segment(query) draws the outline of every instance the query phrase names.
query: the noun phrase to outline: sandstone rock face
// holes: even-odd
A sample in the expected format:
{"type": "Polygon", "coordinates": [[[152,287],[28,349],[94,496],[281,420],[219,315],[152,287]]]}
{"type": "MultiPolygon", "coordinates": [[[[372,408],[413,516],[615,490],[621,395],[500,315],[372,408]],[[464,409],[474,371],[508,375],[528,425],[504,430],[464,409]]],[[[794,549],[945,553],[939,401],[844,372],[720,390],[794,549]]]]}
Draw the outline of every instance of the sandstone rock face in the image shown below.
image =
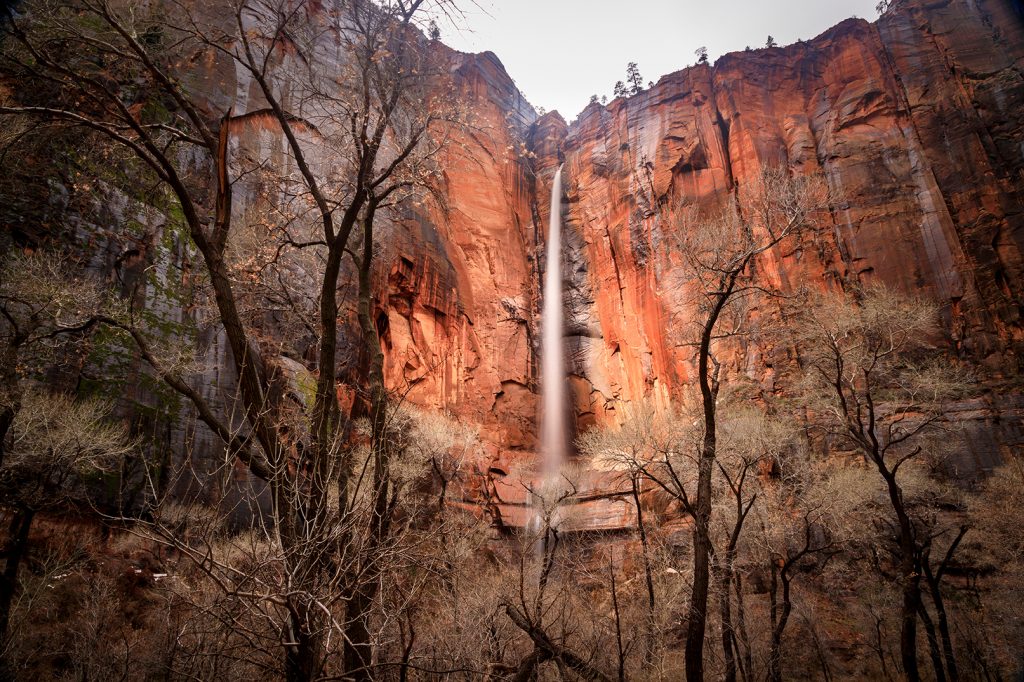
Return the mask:
{"type": "MultiPolygon", "coordinates": [[[[436,161],[443,170],[443,204],[427,201],[398,215],[381,214],[374,277],[375,308],[372,312],[385,352],[385,378],[389,389],[406,401],[447,412],[479,426],[486,449],[474,466],[508,472],[534,445],[537,406],[534,334],[537,277],[532,174],[525,145],[537,116],[493,53],[460,54],[437,43],[433,46],[468,114],[470,125],[450,128],[443,156],[436,161]]],[[[191,77],[208,98],[211,111],[233,111],[232,130],[240,159],[280,158],[287,154],[284,140],[266,113],[267,105],[252,76],[226,59],[212,59],[191,77]]],[[[359,331],[353,315],[339,335],[339,377],[351,376],[359,361],[359,331]]],[[[291,71],[302,72],[297,56],[284,52],[272,69],[281,100],[302,102],[301,86],[286,78],[291,71]]],[[[312,127],[320,132],[305,140],[316,163],[331,167],[330,128],[337,125],[328,110],[312,127]]],[[[324,73],[344,73],[342,59],[327,39],[316,51],[324,73]]],[[[290,338],[287,330],[277,329],[293,346],[283,351],[297,358],[312,358],[308,340],[290,338]]],[[[235,189],[241,206],[259,205],[261,187],[244,184],[235,189]]],[[[208,365],[226,368],[228,359],[210,355],[224,344],[209,344],[208,365]]],[[[342,285],[349,293],[354,286],[354,274],[343,272],[342,285]]],[[[265,322],[270,337],[281,323],[265,322]]]]}
{"type": "MultiPolygon", "coordinates": [[[[661,223],[655,207],[664,200],[712,206],[734,193],[741,204],[763,165],[784,165],[796,173],[822,172],[841,201],[818,232],[799,244],[767,254],[758,267],[764,281],[785,290],[877,281],[934,298],[942,307],[950,347],[985,366],[992,379],[1015,377],[1024,356],[1024,20],[1010,0],[904,0],[874,23],[850,19],[807,43],[725,55],[714,66],[700,65],[662,77],[655,86],[634,96],[590,106],[570,125],[554,112],[538,119],[494,54],[465,55],[441,49],[462,99],[474,110],[474,126],[456,129],[442,162],[447,205],[418,208],[388,226],[375,278],[378,305],[374,313],[385,347],[388,385],[414,403],[449,411],[458,418],[480,425],[485,450],[471,467],[492,477],[488,482],[466,486],[465,504],[472,505],[486,487],[504,525],[523,526],[530,520],[526,487],[535,470],[539,283],[546,256],[542,252],[552,176],[565,163],[564,203],[568,369],[577,429],[615,422],[630,404],[648,402],[663,406],[684,396],[693,376],[689,317],[680,302],[671,226],[661,223]]],[[[986,426],[1001,418],[999,429],[979,425],[967,468],[992,466],[1001,449],[1024,443],[1021,406],[993,398],[950,407],[961,419],[986,426]]],[[[574,528],[600,530],[629,527],[633,508],[619,479],[585,472],[578,503],[568,516],[574,528]]],[[[231,107],[240,119],[263,108],[256,90],[242,72],[212,61],[195,77],[217,111],[231,107]]],[[[787,350],[752,340],[731,352],[724,372],[772,392],[787,350]]],[[[200,379],[206,393],[231,394],[226,346],[215,337],[205,340],[213,375],[200,379]]],[[[240,146],[281,155],[281,140],[251,117],[237,131],[240,146]]],[[[213,450],[210,437],[201,427],[194,438],[213,450]]]]}
{"type": "Polygon", "coordinates": [[[537,281],[530,170],[516,150],[536,115],[517,90],[493,53],[474,55],[452,54],[453,72],[461,94],[474,110],[474,129],[457,129],[442,162],[448,206],[443,211],[436,207],[393,230],[387,242],[379,279],[380,307],[387,320],[385,369],[389,386],[419,404],[450,411],[480,425],[493,453],[533,448],[536,410],[533,323],[537,281]]]}
{"type": "MultiPolygon", "coordinates": [[[[506,473],[533,459],[537,405],[534,332],[538,282],[533,175],[525,142],[533,136],[536,116],[494,53],[460,54],[435,43],[434,48],[469,116],[470,126],[450,128],[449,141],[438,163],[444,172],[440,192],[447,200],[414,206],[398,215],[381,213],[374,276],[375,307],[372,312],[385,350],[385,372],[388,388],[409,402],[444,411],[480,427],[484,450],[472,467],[506,473]]],[[[253,76],[225,55],[212,52],[184,75],[213,119],[230,112],[231,152],[236,163],[235,216],[240,227],[266,207],[268,184],[281,179],[252,172],[262,159],[279,168],[289,149],[253,76]]],[[[265,485],[240,465],[227,472],[218,439],[186,410],[172,418],[160,445],[195,469],[197,483],[175,491],[182,496],[200,494],[214,502],[225,476],[232,477],[230,507],[241,497],[263,504],[265,485]]],[[[248,318],[254,337],[264,341],[265,361],[292,385],[308,384],[316,345],[289,316],[259,310],[248,318]]],[[[198,391],[223,415],[237,415],[233,363],[223,331],[215,324],[202,327],[196,339],[204,369],[193,380],[198,391]]],[[[185,292],[191,254],[186,236],[171,233],[161,215],[137,221],[146,227],[135,270],[154,265],[159,278],[185,292]]],[[[301,109],[307,78],[289,78],[289,74],[346,73],[343,57],[327,31],[311,49],[318,59],[313,70],[292,50],[275,51],[269,75],[280,100],[301,109]]],[[[327,111],[309,114],[296,128],[315,168],[329,168],[340,151],[329,148],[339,121],[327,111]]],[[[360,360],[359,334],[353,307],[354,275],[348,262],[341,278],[343,310],[352,314],[339,331],[338,376],[350,379],[360,360]]],[[[169,321],[197,326],[194,314],[177,300],[170,304],[145,285],[135,293],[143,304],[169,321]]],[[[92,266],[101,273],[120,272],[131,262],[96,244],[92,266]]],[[[160,404],[142,385],[125,389],[126,411],[160,404]]],[[[315,268],[296,262],[296,282],[316,294],[315,268]]],[[[202,20],[231,26],[212,5],[202,20]]],[[[244,233],[236,249],[258,248],[260,239],[246,241],[244,233]]],[[[114,215],[110,224],[124,224],[126,216],[114,215]]],[[[352,395],[340,387],[341,399],[351,402],[352,395]]],[[[565,133],[552,137],[553,150],[565,133]]],[[[133,366],[131,372],[146,373],[144,366],[133,366]]]]}
{"type": "MultiPolygon", "coordinates": [[[[997,375],[1017,372],[1021,351],[1021,256],[1024,149],[1024,78],[1024,28],[1009,1],[961,2],[904,2],[873,24],[852,18],[811,41],[786,47],[727,54],[713,66],[701,65],[663,77],[653,88],[634,96],[588,107],[570,127],[558,151],[566,161],[570,228],[578,237],[580,252],[569,256],[587,270],[586,285],[571,288],[571,316],[587,323],[574,325],[574,383],[580,423],[597,420],[624,403],[647,399],[660,404],[679,394],[691,375],[691,351],[680,344],[689,330],[673,287],[673,244],[653,207],[663,201],[709,204],[735,190],[742,207],[746,189],[765,165],[785,165],[794,173],[822,172],[841,202],[810,243],[771,252],[761,265],[762,277],[787,291],[804,284],[880,282],[936,300],[942,307],[950,343],[963,354],[987,364],[997,375]]],[[[750,376],[770,389],[771,348],[748,347],[731,359],[731,372],[750,376]]],[[[551,167],[549,144],[539,152],[538,168],[551,167]]]]}
{"type": "MultiPolygon", "coordinates": [[[[942,306],[949,345],[959,353],[985,365],[993,379],[1016,374],[1024,348],[1021,322],[1024,266],[1024,21],[1009,0],[907,0],[873,23],[850,19],[810,41],[790,46],[724,55],[714,66],[700,65],[669,75],[641,94],[588,108],[570,126],[555,112],[538,119],[494,54],[445,53],[457,88],[474,113],[473,129],[456,129],[443,162],[447,207],[429,206],[391,225],[378,266],[376,319],[385,345],[388,386],[412,402],[448,411],[479,426],[486,447],[472,467],[492,478],[484,484],[501,525],[523,527],[532,516],[526,487],[535,476],[539,286],[552,176],[565,163],[564,249],[569,380],[577,429],[615,422],[629,405],[645,401],[661,406],[683,398],[694,374],[690,316],[680,299],[672,226],[661,223],[656,207],[667,201],[713,206],[733,193],[742,205],[762,166],[783,165],[795,173],[823,173],[840,202],[811,238],[767,254],[758,267],[765,283],[787,290],[880,282],[932,298],[942,306]]],[[[960,420],[977,424],[964,470],[994,465],[1001,449],[1021,444],[1020,408],[994,398],[950,407],[960,420]]],[[[632,524],[631,504],[615,476],[584,472],[568,524],[579,530],[608,530],[632,524]]],[[[744,378],[770,394],[789,350],[753,340],[729,351],[726,378],[744,378]]],[[[464,504],[473,505],[483,487],[465,485],[464,504]]]]}
{"type": "MultiPolygon", "coordinates": [[[[764,165],[783,165],[795,173],[821,172],[840,201],[819,231],[796,246],[770,252],[758,267],[765,282],[784,289],[878,282],[933,299],[941,306],[950,347],[982,365],[993,379],[1016,376],[1024,351],[1021,323],[1024,213],[1024,20],[1007,0],[915,0],[899,4],[873,24],[851,18],[811,41],[786,47],[727,54],[713,66],[699,65],[664,77],[650,90],[603,105],[591,105],[568,127],[556,113],[537,120],[525,140],[533,154],[535,225],[546,225],[547,196],[555,168],[566,163],[567,342],[571,350],[570,379],[578,428],[614,421],[625,405],[643,400],[662,406],[684,394],[693,374],[689,322],[672,277],[680,254],[674,253],[669,226],[660,224],[655,206],[663,200],[711,205],[734,191],[742,207],[748,189],[764,165]]],[[[991,467],[1003,448],[1021,445],[1019,410],[994,396],[984,405],[950,407],[976,434],[993,433],[990,420],[1001,414],[1016,426],[1000,428],[998,438],[975,437],[966,470],[991,467]]],[[[726,372],[774,392],[776,356],[787,351],[751,341],[730,354],[726,372]]],[[[590,512],[594,527],[605,527],[611,508],[590,512]]],[[[521,301],[535,301],[536,288],[521,291],[521,301]]],[[[526,236],[526,249],[544,241],[526,236]]]]}

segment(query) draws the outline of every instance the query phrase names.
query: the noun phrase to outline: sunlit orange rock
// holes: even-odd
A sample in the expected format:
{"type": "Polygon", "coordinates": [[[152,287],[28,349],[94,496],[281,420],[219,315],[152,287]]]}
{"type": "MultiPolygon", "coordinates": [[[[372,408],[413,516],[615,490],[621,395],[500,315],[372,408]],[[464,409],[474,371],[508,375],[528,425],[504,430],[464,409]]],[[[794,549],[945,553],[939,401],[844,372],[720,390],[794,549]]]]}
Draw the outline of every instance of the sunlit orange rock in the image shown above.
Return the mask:
{"type": "MultiPolygon", "coordinates": [[[[571,351],[570,384],[579,428],[614,421],[627,405],[645,400],[663,406],[684,394],[693,377],[690,319],[680,303],[670,225],[660,223],[657,203],[686,201],[712,206],[734,191],[740,200],[764,165],[785,165],[795,173],[823,172],[839,201],[816,234],[768,254],[757,267],[763,283],[786,290],[880,281],[933,299],[941,305],[950,349],[983,364],[994,377],[1015,375],[1024,349],[1021,326],[1024,222],[1024,24],[1008,0],[899,2],[875,23],[849,19],[812,40],[781,48],[729,53],[712,66],[700,65],[663,77],[649,91],[588,108],[569,125],[555,112],[535,120],[493,55],[462,56],[457,76],[479,104],[486,134],[472,134],[445,167],[452,211],[402,247],[408,263],[392,262],[390,292],[414,291],[410,304],[390,303],[389,376],[393,387],[417,381],[409,399],[444,406],[481,424],[502,472],[516,463],[528,469],[535,446],[537,282],[551,177],[562,161],[566,169],[567,343],[571,351]],[[455,298],[436,308],[434,289],[455,298]]],[[[729,350],[725,372],[771,394],[780,388],[778,372],[789,350],[753,340],[729,350]]],[[[593,526],[603,528],[616,513],[606,508],[592,513],[593,526]]],[[[991,466],[995,448],[975,455],[980,466],[991,466]]]]}
{"type": "MultiPolygon", "coordinates": [[[[710,204],[735,190],[740,200],[764,165],[786,165],[794,173],[823,172],[840,201],[821,230],[796,248],[772,251],[758,266],[765,283],[785,290],[877,281],[932,298],[941,305],[951,346],[1005,375],[1016,372],[1021,350],[1021,257],[1024,84],[1018,70],[1024,56],[1023,25],[1008,1],[982,2],[909,2],[872,23],[851,18],[811,41],[786,47],[727,54],[713,66],[700,65],[663,77],[651,90],[601,106],[593,103],[570,126],[557,152],[567,163],[569,223],[578,239],[571,257],[587,275],[572,283],[580,292],[571,315],[587,321],[570,341],[576,349],[577,411],[588,420],[621,404],[646,399],[662,403],[688,385],[691,376],[688,320],[678,312],[672,241],[655,208],[660,201],[710,204]]],[[[771,351],[754,345],[730,356],[730,369],[774,390],[771,351]]],[[[554,165],[541,157],[538,167],[554,165]]]]}
{"type": "MultiPolygon", "coordinates": [[[[663,222],[657,206],[684,201],[711,208],[734,192],[742,207],[749,188],[764,165],[784,165],[794,173],[823,173],[838,200],[815,233],[768,253],[756,264],[759,282],[784,291],[881,282],[932,298],[941,305],[949,348],[983,367],[989,379],[1014,378],[1021,368],[1024,258],[1024,20],[1010,0],[904,0],[874,23],[852,18],[808,41],[785,47],[726,54],[713,65],[699,65],[662,77],[653,87],[630,97],[590,106],[569,124],[557,112],[538,117],[493,54],[464,55],[439,46],[462,99],[473,113],[471,126],[451,129],[452,141],[442,159],[444,205],[429,201],[383,232],[376,279],[375,319],[385,347],[387,386],[410,402],[449,411],[457,418],[480,426],[484,446],[466,476],[466,506],[491,489],[505,525],[524,526],[530,517],[526,488],[536,475],[537,372],[539,288],[551,180],[558,165],[565,163],[566,342],[570,351],[569,383],[577,429],[615,423],[630,405],[643,401],[665,406],[684,397],[693,380],[692,313],[682,304],[674,226],[663,222]]],[[[796,349],[756,336],[723,348],[724,377],[767,395],[783,391],[796,349]]],[[[957,412],[975,425],[975,466],[991,466],[1000,449],[1021,444],[1020,413],[992,397],[957,412]],[[1005,408],[1009,425],[994,429],[991,418],[1005,408]]],[[[575,528],[606,529],[631,524],[619,482],[589,473],[572,517],[575,528]]],[[[254,90],[235,84],[221,94],[249,92],[235,104],[236,113],[260,108],[254,90]]],[[[210,75],[231,85],[234,71],[211,64],[210,75]]],[[[754,310],[754,322],[772,315],[754,310]]]]}

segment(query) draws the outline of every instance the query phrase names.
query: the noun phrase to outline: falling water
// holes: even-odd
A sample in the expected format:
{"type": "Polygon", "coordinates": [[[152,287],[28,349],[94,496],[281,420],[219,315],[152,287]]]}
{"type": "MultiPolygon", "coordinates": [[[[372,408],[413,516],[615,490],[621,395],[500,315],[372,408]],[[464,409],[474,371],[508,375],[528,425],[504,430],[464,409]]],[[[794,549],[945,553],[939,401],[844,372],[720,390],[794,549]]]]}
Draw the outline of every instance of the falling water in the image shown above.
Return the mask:
{"type": "Polygon", "coordinates": [[[542,431],[541,453],[544,497],[549,505],[556,501],[561,473],[566,453],[565,397],[566,385],[563,334],[564,318],[561,264],[561,213],[562,169],[561,165],[554,176],[551,195],[549,226],[546,249],[546,271],[544,281],[542,319],[542,365],[541,369],[542,407],[541,423],[542,431]]]}

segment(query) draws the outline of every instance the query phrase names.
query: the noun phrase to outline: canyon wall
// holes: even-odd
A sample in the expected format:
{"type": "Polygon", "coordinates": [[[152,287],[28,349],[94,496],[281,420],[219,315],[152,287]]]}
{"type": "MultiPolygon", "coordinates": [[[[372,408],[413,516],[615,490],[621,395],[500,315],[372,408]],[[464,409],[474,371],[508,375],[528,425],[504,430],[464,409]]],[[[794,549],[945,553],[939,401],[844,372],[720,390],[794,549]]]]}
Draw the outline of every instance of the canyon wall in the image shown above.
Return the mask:
{"type": "MultiPolygon", "coordinates": [[[[478,468],[493,471],[506,522],[525,523],[523,479],[530,478],[536,448],[538,279],[550,184],[557,165],[565,163],[567,342],[571,352],[570,383],[578,429],[615,421],[628,405],[644,402],[662,406],[685,397],[693,375],[692,319],[681,298],[672,229],[657,208],[667,203],[712,206],[734,193],[742,207],[763,166],[782,166],[797,174],[822,173],[837,200],[815,232],[765,255],[758,267],[763,282],[784,291],[880,283],[932,299],[941,307],[948,349],[979,366],[990,385],[1012,384],[1021,368],[1024,213],[1024,19],[1010,0],[912,0],[898,3],[874,23],[850,18],[808,42],[736,53],[665,76],[647,90],[603,105],[591,104],[568,126],[557,112],[535,120],[493,55],[452,56],[458,80],[486,124],[453,152],[445,171],[451,211],[427,215],[399,244],[397,258],[385,264],[388,366],[392,388],[414,385],[408,397],[480,423],[488,451],[478,468]]],[[[962,469],[987,469],[1024,440],[1022,402],[992,391],[984,398],[948,406],[950,414],[970,424],[962,469]]],[[[726,355],[725,380],[742,379],[766,395],[780,390],[779,377],[795,350],[754,335],[726,355]]],[[[612,485],[593,473],[580,494],[593,509],[581,515],[580,528],[616,528],[628,523],[628,511],[612,485]]]]}
{"type": "MultiPolygon", "coordinates": [[[[618,404],[647,396],[661,402],[687,384],[692,352],[680,345],[688,320],[679,315],[673,282],[672,225],[663,225],[654,207],[667,201],[700,204],[735,191],[741,204],[763,165],[784,165],[795,173],[823,172],[838,202],[820,231],[790,248],[771,251],[760,274],[789,292],[798,287],[880,282],[936,300],[942,307],[948,340],[956,351],[985,364],[994,374],[1011,376],[1018,370],[1021,350],[1022,200],[1024,157],[1024,30],[1009,2],[916,2],[902,4],[872,24],[852,18],[807,43],[725,55],[714,66],[700,65],[663,77],[651,90],[601,106],[592,103],[564,133],[557,159],[549,151],[537,163],[543,177],[564,157],[568,181],[569,223],[578,236],[578,251],[570,256],[586,276],[574,283],[574,309],[578,411],[598,417],[618,404]]],[[[772,389],[772,348],[750,347],[730,367],[772,389]]]]}
{"type": "MultiPolygon", "coordinates": [[[[539,285],[551,179],[558,164],[565,163],[565,261],[570,383],[577,429],[616,422],[632,403],[668,404],[686,397],[693,376],[692,317],[681,299],[675,226],[663,221],[659,206],[689,203],[709,208],[734,195],[742,208],[763,166],[782,166],[797,174],[822,173],[837,200],[815,232],[764,255],[757,276],[784,291],[880,282],[931,298],[941,306],[949,350],[977,364],[991,389],[986,397],[948,407],[971,424],[967,468],[990,468],[1003,450],[1024,444],[1024,402],[1000,393],[1018,377],[1024,352],[1022,321],[1024,221],[1024,20],[1012,0],[902,0],[874,23],[852,18],[811,40],[784,47],[738,52],[663,77],[651,88],[604,105],[592,104],[569,124],[556,112],[538,118],[494,54],[465,55],[435,44],[473,124],[453,129],[441,163],[443,202],[429,201],[389,220],[377,263],[375,320],[385,346],[387,385],[410,402],[439,409],[480,427],[484,450],[470,467],[492,478],[486,484],[500,497],[503,522],[520,526],[528,517],[523,481],[531,478],[536,449],[539,285]]],[[[259,91],[241,69],[213,60],[189,76],[210,98],[212,111],[233,111],[236,144],[257,158],[285,154],[280,135],[261,124],[259,91]]],[[[724,367],[726,381],[741,379],[765,395],[785,390],[785,372],[795,350],[756,334],[730,348],[724,367]]],[[[581,492],[583,528],[618,528],[629,524],[629,506],[603,476],[590,471],[581,492]]],[[[226,345],[215,328],[201,339],[209,369],[197,382],[203,394],[226,409],[232,391],[226,345]]],[[[185,419],[168,438],[178,451],[218,449],[209,433],[185,419]]],[[[186,239],[164,234],[157,218],[146,239],[165,244],[175,260],[188,260],[186,239]]],[[[355,324],[342,334],[340,362],[356,363],[355,324]]],[[[301,373],[310,348],[284,348],[281,361],[301,373]]],[[[280,88],[287,88],[288,58],[277,69],[280,88]]],[[[96,250],[115,269],[130,261],[96,250]]],[[[338,57],[326,43],[321,57],[329,68],[338,57]]],[[[259,197],[252,188],[238,203],[255,205],[259,197]]],[[[470,485],[467,503],[481,491],[470,485]]]]}
{"type": "MultiPolygon", "coordinates": [[[[837,202],[815,233],[766,255],[758,272],[766,283],[786,291],[880,283],[931,299],[940,306],[949,350],[977,365],[991,389],[984,397],[947,406],[951,418],[966,424],[963,453],[955,464],[967,476],[990,468],[1024,442],[1024,411],[1020,400],[1003,392],[1021,370],[1024,281],[1024,18],[1009,0],[901,2],[874,23],[852,18],[809,41],[785,47],[733,53],[661,78],[653,88],[606,105],[592,104],[569,126],[555,113],[538,119],[527,139],[537,179],[533,200],[542,224],[553,170],[565,162],[567,242],[567,340],[572,352],[570,378],[579,428],[614,421],[624,406],[643,401],[661,405],[684,396],[693,374],[692,328],[675,279],[680,254],[673,252],[672,225],[662,224],[657,206],[670,202],[709,205],[735,192],[741,205],[764,165],[782,165],[794,173],[823,173],[837,202]]],[[[727,355],[726,379],[743,378],[767,394],[779,390],[776,373],[792,359],[792,350],[755,337],[727,355]]],[[[615,486],[595,480],[583,496],[604,490],[604,503],[577,516],[580,528],[613,528],[624,522],[615,486]]]]}
{"type": "MultiPolygon", "coordinates": [[[[1009,1],[916,1],[899,3],[874,23],[851,18],[810,41],[782,47],[727,54],[712,65],[699,65],[663,77],[650,90],[603,105],[591,104],[568,128],[554,115],[540,119],[536,127],[561,141],[539,148],[536,166],[542,189],[560,161],[566,164],[567,221],[576,238],[567,257],[574,265],[569,297],[574,386],[580,426],[611,419],[622,405],[646,399],[660,405],[684,393],[692,375],[691,323],[674,278],[680,254],[673,252],[672,224],[663,224],[657,206],[668,203],[710,205],[735,192],[741,207],[763,166],[780,164],[796,174],[823,173],[837,202],[815,233],[767,253],[757,272],[765,283],[789,292],[803,286],[832,288],[878,282],[930,298],[941,306],[949,348],[983,367],[986,380],[1013,379],[1021,369],[1024,220],[1024,20],[1009,1]]],[[[790,350],[754,340],[733,349],[723,370],[730,378],[743,378],[768,393],[777,390],[776,374],[790,350]]],[[[1019,414],[1010,403],[989,406],[1007,410],[1019,427],[1019,414]]],[[[997,453],[979,454],[978,466],[991,466],[997,453]]]]}

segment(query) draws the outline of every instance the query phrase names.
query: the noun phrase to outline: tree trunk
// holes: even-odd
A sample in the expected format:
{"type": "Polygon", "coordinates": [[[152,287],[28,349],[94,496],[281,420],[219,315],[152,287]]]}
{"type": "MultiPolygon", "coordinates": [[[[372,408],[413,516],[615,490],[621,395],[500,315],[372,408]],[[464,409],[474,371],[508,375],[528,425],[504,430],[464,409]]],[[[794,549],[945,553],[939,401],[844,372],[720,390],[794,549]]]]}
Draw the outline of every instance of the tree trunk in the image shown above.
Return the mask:
{"type": "Polygon", "coordinates": [[[290,609],[286,634],[288,638],[285,656],[285,675],[287,682],[308,682],[317,678],[319,674],[319,663],[321,644],[319,637],[314,633],[310,632],[312,624],[308,617],[308,607],[302,604],[293,604],[290,609]]]}
{"type": "Polygon", "coordinates": [[[698,479],[696,500],[694,508],[693,547],[693,584],[688,613],[688,621],[685,645],[685,669],[687,682],[703,682],[703,651],[706,627],[711,545],[710,538],[711,494],[711,481],[716,451],[716,398],[709,371],[710,347],[711,334],[714,328],[714,320],[709,320],[705,326],[699,357],[699,376],[702,394],[705,431],[698,468],[698,479]]]}
{"type": "Polygon", "coordinates": [[[945,663],[948,677],[951,682],[959,682],[959,677],[958,668],[956,662],[954,650],[952,644],[948,620],[938,581],[936,581],[934,586],[930,589],[938,615],[938,620],[939,632],[942,639],[942,643],[945,663]]]}
{"type": "Polygon", "coordinates": [[[6,562],[4,570],[0,578],[0,640],[5,640],[8,635],[12,603],[19,585],[18,580],[19,569],[28,547],[29,532],[35,513],[32,509],[21,508],[14,512],[9,531],[10,538],[6,553],[6,562]]]}
{"type": "Polygon", "coordinates": [[[317,366],[318,375],[311,420],[311,450],[313,478],[311,482],[312,498],[311,518],[319,518],[326,507],[330,483],[329,478],[333,469],[337,486],[339,512],[343,514],[348,510],[348,496],[349,474],[347,459],[337,457],[338,443],[342,437],[342,421],[337,399],[336,372],[336,354],[338,318],[337,291],[343,248],[335,244],[329,249],[320,296],[320,348],[317,366]],[[339,458],[338,466],[332,467],[339,458]]]}
{"type": "Polygon", "coordinates": [[[384,357],[378,332],[372,313],[373,296],[370,279],[372,266],[373,238],[373,225],[376,208],[376,201],[372,199],[368,203],[363,222],[364,245],[359,270],[358,307],[358,319],[362,336],[363,350],[366,355],[365,375],[369,390],[370,401],[369,408],[371,424],[371,447],[374,466],[373,513],[374,519],[373,534],[376,541],[381,541],[388,531],[387,511],[389,496],[391,449],[386,427],[387,411],[387,395],[383,373],[384,357]]]}
{"type": "Polygon", "coordinates": [[[370,620],[373,597],[366,589],[357,588],[351,595],[347,609],[348,614],[345,629],[345,641],[343,657],[346,678],[359,682],[371,680],[373,649],[370,628],[370,620]]]}
{"type": "Polygon", "coordinates": [[[531,682],[537,679],[537,670],[541,663],[549,660],[549,655],[543,650],[539,648],[535,648],[529,655],[522,659],[512,679],[513,682],[531,682]]]}
{"type": "Polygon", "coordinates": [[[416,640],[416,634],[411,611],[406,615],[406,621],[408,629],[408,635],[406,635],[406,627],[400,627],[400,636],[402,647],[402,657],[399,672],[399,682],[408,682],[409,677],[410,663],[416,640]]]}
{"type": "Polygon", "coordinates": [[[745,507],[743,500],[743,483],[745,476],[745,469],[738,483],[730,483],[736,503],[736,518],[724,554],[724,559],[719,567],[720,579],[720,615],[722,626],[722,643],[725,666],[725,682],[735,682],[737,675],[737,656],[739,649],[731,611],[732,585],[735,575],[735,566],[738,542],[741,536],[745,519],[756,498],[756,494],[750,501],[749,505],[745,507]]]}
{"type": "Polygon", "coordinates": [[[964,525],[951,545],[937,572],[932,571],[929,559],[925,556],[922,564],[929,591],[938,616],[938,625],[941,638],[946,670],[950,682],[958,682],[959,674],[951,639],[947,615],[941,591],[941,580],[948,565],[968,528],[964,525]]]}
{"type": "Polygon", "coordinates": [[[920,617],[924,625],[929,648],[929,652],[935,676],[936,682],[946,682],[946,678],[936,631],[934,623],[923,602],[921,600],[918,604],[920,617]]]}
{"type": "Polygon", "coordinates": [[[21,402],[21,392],[17,372],[19,349],[22,337],[16,335],[10,341],[2,356],[0,356],[0,394],[3,404],[0,408],[0,466],[3,466],[7,435],[20,408],[21,402]]]}
{"type": "Polygon", "coordinates": [[[919,578],[911,561],[909,568],[905,562],[900,566],[903,573],[903,597],[901,613],[901,634],[900,639],[901,657],[905,678],[910,682],[918,682],[921,676],[918,669],[916,640],[917,636],[917,615],[920,598],[919,578]]]}
{"type": "Polygon", "coordinates": [[[771,644],[769,654],[769,671],[768,676],[771,681],[774,677],[776,671],[775,652],[776,654],[774,635],[777,628],[778,618],[778,570],[773,558],[770,562],[771,570],[770,569],[771,580],[769,586],[769,620],[772,632],[771,644]]]}
{"type": "Polygon", "coordinates": [[[719,582],[719,605],[721,624],[721,643],[725,665],[724,678],[725,682],[736,682],[737,671],[735,635],[732,621],[731,602],[731,570],[727,551],[725,562],[715,562],[715,569],[719,582]]]}
{"type": "Polygon", "coordinates": [[[749,257],[721,278],[720,286],[703,326],[698,353],[698,376],[702,399],[703,417],[705,431],[700,454],[696,500],[693,511],[694,521],[693,535],[694,569],[693,585],[689,607],[685,651],[685,669],[687,682],[703,682],[703,651],[706,628],[711,546],[710,531],[712,476],[717,446],[716,423],[716,406],[718,390],[718,371],[711,372],[711,344],[718,319],[733,293],[738,277],[749,261],[749,257]]]}
{"type": "Polygon", "coordinates": [[[643,662],[645,667],[651,664],[653,656],[653,649],[655,630],[655,619],[654,615],[656,599],[649,553],[649,544],[641,507],[640,490],[640,480],[639,475],[633,475],[631,479],[633,500],[636,508],[636,521],[641,544],[642,555],[647,593],[647,605],[648,609],[645,626],[644,639],[643,662]]]}
{"type": "Polygon", "coordinates": [[[703,454],[699,465],[698,482],[698,491],[693,530],[694,562],[694,572],[693,585],[688,613],[688,623],[685,647],[685,666],[687,682],[703,682],[703,651],[706,628],[707,608],[710,572],[710,557],[711,545],[709,536],[711,483],[712,464],[714,459],[714,435],[710,439],[706,438],[704,450],[711,455],[703,454]]]}
{"type": "Polygon", "coordinates": [[[773,576],[771,592],[771,606],[773,630],[772,629],[769,659],[769,679],[773,682],[781,682],[782,678],[781,664],[782,660],[782,638],[792,609],[791,596],[791,577],[787,575],[787,567],[777,573],[773,565],[773,576]],[[782,596],[781,605],[776,602],[777,587],[776,582],[776,574],[781,579],[782,589],[782,596]]]}
{"type": "Polygon", "coordinates": [[[900,534],[899,538],[901,558],[900,566],[902,594],[900,649],[904,675],[908,682],[919,682],[920,678],[917,657],[917,624],[921,600],[920,575],[917,544],[914,535],[913,526],[903,503],[902,491],[898,485],[894,474],[888,471],[879,455],[874,455],[875,462],[886,481],[890,500],[899,522],[900,534]]]}
{"type": "Polygon", "coordinates": [[[384,358],[377,329],[372,314],[371,272],[373,243],[373,227],[376,205],[372,199],[368,204],[363,220],[364,240],[362,256],[359,264],[358,317],[366,359],[365,372],[370,394],[371,448],[373,463],[373,499],[368,544],[364,552],[364,559],[367,563],[352,588],[347,610],[347,624],[345,630],[345,668],[354,680],[369,680],[373,655],[371,632],[372,607],[377,593],[380,567],[376,565],[378,549],[384,541],[390,529],[390,511],[389,507],[391,450],[387,429],[387,395],[384,382],[383,367],[384,358]]]}
{"type": "MultiPolygon", "coordinates": [[[[540,653],[537,663],[553,659],[559,661],[570,669],[579,677],[590,682],[612,682],[612,678],[606,675],[591,664],[562,645],[553,641],[541,627],[529,621],[525,615],[509,604],[505,604],[505,611],[514,624],[530,637],[535,647],[534,655],[540,653]]],[[[524,667],[520,666],[520,670],[514,679],[530,679],[521,676],[524,667]]]]}
{"type": "Polygon", "coordinates": [[[745,610],[745,605],[743,596],[742,573],[736,573],[733,579],[737,604],[737,620],[738,642],[741,646],[742,654],[740,657],[740,671],[745,682],[749,682],[752,678],[752,668],[753,668],[751,647],[746,625],[745,610]]]}

